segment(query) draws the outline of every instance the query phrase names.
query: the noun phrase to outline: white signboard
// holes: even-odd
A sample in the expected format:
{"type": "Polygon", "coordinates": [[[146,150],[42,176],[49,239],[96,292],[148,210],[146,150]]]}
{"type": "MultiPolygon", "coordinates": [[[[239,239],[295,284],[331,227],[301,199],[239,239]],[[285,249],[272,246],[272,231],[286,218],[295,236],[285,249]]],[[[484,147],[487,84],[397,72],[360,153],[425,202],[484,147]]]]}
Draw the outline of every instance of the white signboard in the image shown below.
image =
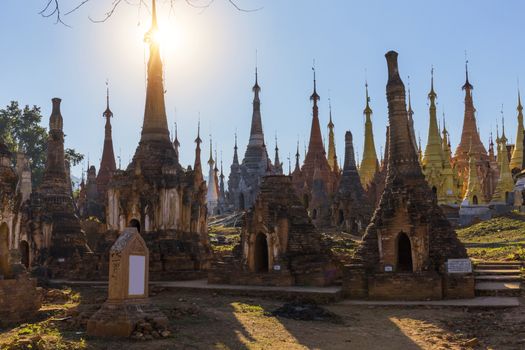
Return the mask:
{"type": "Polygon", "coordinates": [[[393,266],[391,265],[385,265],[384,267],[384,271],[387,272],[392,272],[393,270],[393,266]]]}
{"type": "Polygon", "coordinates": [[[133,296],[141,296],[145,294],[145,289],[144,291],[145,283],[145,256],[129,255],[129,282],[128,295],[133,296]]]}
{"type": "Polygon", "coordinates": [[[472,273],[472,265],[470,259],[448,259],[447,264],[447,272],[450,273],[472,273]]]}
{"type": "Polygon", "coordinates": [[[274,265],[273,268],[275,271],[280,271],[281,270],[281,266],[279,265],[274,265]]]}

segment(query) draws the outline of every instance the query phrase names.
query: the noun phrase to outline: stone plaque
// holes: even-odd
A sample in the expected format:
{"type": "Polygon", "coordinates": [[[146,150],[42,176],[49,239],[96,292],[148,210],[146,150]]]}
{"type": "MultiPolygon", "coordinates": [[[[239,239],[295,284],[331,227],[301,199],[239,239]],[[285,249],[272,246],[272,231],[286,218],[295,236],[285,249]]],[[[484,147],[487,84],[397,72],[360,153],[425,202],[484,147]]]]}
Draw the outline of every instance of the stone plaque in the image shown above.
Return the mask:
{"type": "Polygon", "coordinates": [[[472,273],[472,265],[470,259],[448,259],[447,264],[447,272],[450,273],[472,273]]]}
{"type": "Polygon", "coordinates": [[[145,270],[145,266],[146,262],[145,260],[145,256],[133,255],[129,255],[129,279],[128,294],[131,296],[143,296],[145,293],[145,277],[146,279],[145,270]]]}

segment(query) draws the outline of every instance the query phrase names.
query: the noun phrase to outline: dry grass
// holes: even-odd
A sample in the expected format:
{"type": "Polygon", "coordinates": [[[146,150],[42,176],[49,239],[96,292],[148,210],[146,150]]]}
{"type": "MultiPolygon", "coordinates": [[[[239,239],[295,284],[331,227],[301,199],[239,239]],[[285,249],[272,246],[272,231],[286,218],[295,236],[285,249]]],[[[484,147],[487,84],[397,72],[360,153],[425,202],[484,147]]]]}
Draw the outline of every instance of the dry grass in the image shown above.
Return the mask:
{"type": "Polygon", "coordinates": [[[469,256],[480,259],[487,260],[503,260],[514,261],[518,260],[525,261],[525,214],[514,212],[509,214],[501,216],[464,228],[457,230],[458,238],[466,245],[469,256]]]}

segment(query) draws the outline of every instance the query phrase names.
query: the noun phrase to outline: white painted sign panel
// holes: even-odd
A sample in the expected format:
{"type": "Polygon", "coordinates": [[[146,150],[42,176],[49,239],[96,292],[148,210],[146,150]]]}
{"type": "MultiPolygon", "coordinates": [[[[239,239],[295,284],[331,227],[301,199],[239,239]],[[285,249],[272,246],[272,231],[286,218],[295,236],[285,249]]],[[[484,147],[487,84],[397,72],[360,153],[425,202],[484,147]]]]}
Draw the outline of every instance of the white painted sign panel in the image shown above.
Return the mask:
{"type": "Polygon", "coordinates": [[[129,255],[129,282],[128,295],[133,296],[131,295],[141,296],[145,294],[145,289],[144,291],[145,283],[145,256],[129,255]]]}
{"type": "Polygon", "coordinates": [[[447,264],[447,269],[448,273],[471,273],[472,271],[472,265],[470,259],[448,259],[447,264]]]}

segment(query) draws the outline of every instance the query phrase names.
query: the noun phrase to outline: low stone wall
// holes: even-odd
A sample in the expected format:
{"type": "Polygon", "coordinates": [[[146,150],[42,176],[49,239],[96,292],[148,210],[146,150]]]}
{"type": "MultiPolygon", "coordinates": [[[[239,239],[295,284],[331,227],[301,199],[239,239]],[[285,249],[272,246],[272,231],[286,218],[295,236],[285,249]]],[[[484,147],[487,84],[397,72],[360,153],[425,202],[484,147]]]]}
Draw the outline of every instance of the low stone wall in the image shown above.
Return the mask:
{"type": "Polygon", "coordinates": [[[443,290],[444,298],[449,299],[460,299],[475,298],[475,282],[474,278],[472,274],[447,274],[443,279],[443,290]]]}
{"type": "Polygon", "coordinates": [[[442,277],[436,273],[424,273],[420,274],[408,273],[377,273],[368,277],[368,296],[370,299],[381,300],[439,300],[443,298],[442,277]]]}
{"type": "Polygon", "coordinates": [[[345,298],[358,299],[366,299],[368,296],[368,279],[366,275],[366,271],[362,265],[345,265],[343,271],[343,293],[345,298]]]}
{"type": "Polygon", "coordinates": [[[38,310],[40,309],[42,300],[42,293],[41,288],[37,288],[37,283],[35,279],[25,277],[21,277],[17,279],[0,280],[0,326],[4,327],[10,324],[26,321],[34,317],[38,310]]]}

